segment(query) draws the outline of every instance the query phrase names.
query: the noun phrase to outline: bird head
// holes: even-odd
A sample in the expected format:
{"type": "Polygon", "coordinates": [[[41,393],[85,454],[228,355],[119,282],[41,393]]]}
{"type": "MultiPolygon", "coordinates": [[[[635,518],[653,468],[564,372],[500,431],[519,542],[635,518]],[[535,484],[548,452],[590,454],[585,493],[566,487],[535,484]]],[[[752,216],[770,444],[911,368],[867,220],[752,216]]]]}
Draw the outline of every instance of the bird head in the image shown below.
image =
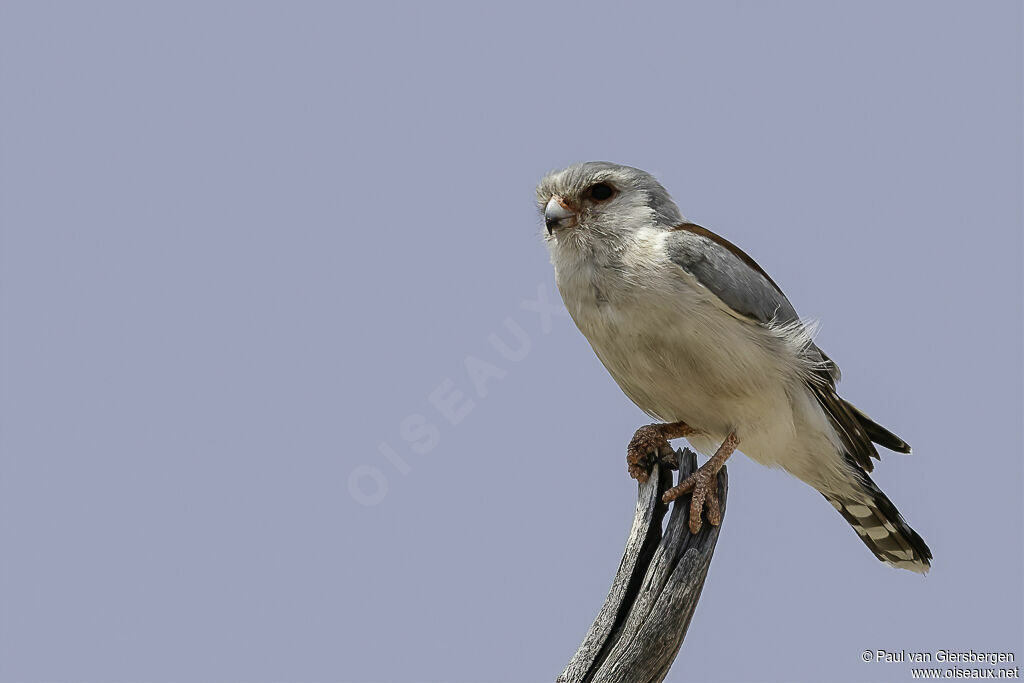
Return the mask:
{"type": "Polygon", "coordinates": [[[568,240],[580,245],[606,239],[625,236],[644,226],[660,225],[668,229],[684,221],[682,214],[662,185],[651,175],[639,169],[607,162],[583,162],[548,174],[537,187],[537,202],[544,219],[548,241],[568,240]]]}

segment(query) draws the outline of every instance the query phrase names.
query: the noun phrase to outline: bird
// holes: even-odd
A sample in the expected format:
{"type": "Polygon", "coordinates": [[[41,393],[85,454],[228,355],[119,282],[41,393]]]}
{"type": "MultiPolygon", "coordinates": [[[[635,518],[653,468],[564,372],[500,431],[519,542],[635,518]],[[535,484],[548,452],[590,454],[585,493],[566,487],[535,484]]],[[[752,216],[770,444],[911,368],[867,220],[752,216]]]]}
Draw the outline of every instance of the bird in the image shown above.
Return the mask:
{"type": "Polygon", "coordinates": [[[690,476],[663,494],[666,503],[691,492],[689,528],[697,534],[705,516],[713,526],[722,523],[716,483],[719,470],[736,449],[757,463],[784,470],[819,491],[855,531],[876,558],[891,566],[924,574],[931,567],[932,551],[870,477],[878,445],[899,453],[911,453],[910,445],[837,394],[840,367],[813,342],[817,324],[800,318],[780,287],[750,256],[724,237],[686,220],[666,189],[648,172],[629,166],[592,160],[547,173],[536,187],[536,200],[545,226],[542,232],[553,264],[557,288],[571,317],[622,392],[657,423],[639,427],[626,449],[628,473],[645,482],[654,463],[672,456],[669,440],[684,437],[709,460],[690,476]]]}

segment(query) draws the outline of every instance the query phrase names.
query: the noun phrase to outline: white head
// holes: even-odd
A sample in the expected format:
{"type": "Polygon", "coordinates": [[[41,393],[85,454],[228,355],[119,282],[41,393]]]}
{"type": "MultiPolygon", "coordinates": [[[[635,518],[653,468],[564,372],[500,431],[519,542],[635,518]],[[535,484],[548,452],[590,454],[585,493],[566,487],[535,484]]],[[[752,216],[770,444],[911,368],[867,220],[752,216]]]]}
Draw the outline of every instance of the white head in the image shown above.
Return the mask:
{"type": "Polygon", "coordinates": [[[669,229],[684,222],[684,218],[664,187],[651,175],[639,169],[607,162],[583,162],[548,174],[537,187],[537,203],[545,219],[547,239],[551,246],[566,244],[589,252],[598,246],[610,247],[628,238],[630,234],[643,227],[659,227],[669,229]]]}

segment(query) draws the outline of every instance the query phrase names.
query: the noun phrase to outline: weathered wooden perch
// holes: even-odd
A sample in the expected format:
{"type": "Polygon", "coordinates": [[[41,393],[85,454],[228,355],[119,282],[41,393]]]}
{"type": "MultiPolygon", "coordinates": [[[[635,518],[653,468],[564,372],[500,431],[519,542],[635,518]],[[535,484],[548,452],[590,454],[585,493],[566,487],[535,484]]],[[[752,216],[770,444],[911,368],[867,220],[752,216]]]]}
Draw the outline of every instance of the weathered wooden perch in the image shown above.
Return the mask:
{"type": "MultiPolygon", "coordinates": [[[[670,518],[663,534],[662,521],[669,506],[661,502],[662,493],[673,486],[672,472],[665,464],[654,468],[648,481],[640,486],[634,521],[621,563],[605,602],[578,650],[558,679],[558,683],[659,682],[665,678],[681,645],[699,599],[720,530],[705,521],[699,534],[693,535],[687,529],[691,496],[685,495],[674,503],[670,518]]],[[[681,479],[696,470],[696,455],[688,449],[675,452],[679,462],[681,479]]],[[[724,466],[718,476],[719,494],[724,521],[728,474],[724,466]]]]}

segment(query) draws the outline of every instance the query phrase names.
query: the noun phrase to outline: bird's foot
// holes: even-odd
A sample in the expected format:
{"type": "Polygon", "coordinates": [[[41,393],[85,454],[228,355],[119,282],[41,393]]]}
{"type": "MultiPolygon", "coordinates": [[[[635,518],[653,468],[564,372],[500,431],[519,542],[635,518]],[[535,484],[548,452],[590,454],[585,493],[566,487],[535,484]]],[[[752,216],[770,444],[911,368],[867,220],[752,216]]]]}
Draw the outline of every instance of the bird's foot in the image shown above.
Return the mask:
{"type": "Polygon", "coordinates": [[[693,493],[690,506],[689,527],[692,534],[700,532],[705,509],[709,523],[717,527],[721,522],[721,508],[718,493],[718,483],[717,476],[725,462],[738,446],[738,440],[734,434],[730,434],[712,458],[691,475],[677,485],[664,493],[662,499],[664,503],[672,502],[687,493],[693,493]]]}
{"type": "Polygon", "coordinates": [[[647,425],[638,429],[627,447],[627,465],[630,476],[642,483],[647,481],[651,468],[657,463],[664,463],[672,469],[679,469],[675,453],[668,440],[692,434],[694,430],[682,422],[647,425]]]}

